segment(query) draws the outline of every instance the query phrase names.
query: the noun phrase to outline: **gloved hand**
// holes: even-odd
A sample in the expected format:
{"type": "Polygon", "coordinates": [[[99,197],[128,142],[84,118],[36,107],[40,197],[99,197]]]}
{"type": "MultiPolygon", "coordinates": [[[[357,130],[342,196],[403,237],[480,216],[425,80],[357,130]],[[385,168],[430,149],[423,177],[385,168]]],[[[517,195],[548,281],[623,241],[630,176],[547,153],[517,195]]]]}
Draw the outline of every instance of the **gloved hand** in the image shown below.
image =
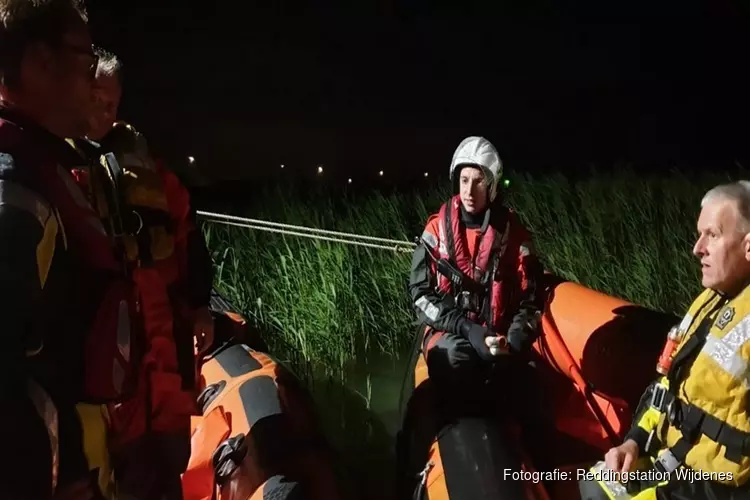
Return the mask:
{"type": "Polygon", "coordinates": [[[482,360],[489,361],[495,358],[490,351],[486,342],[486,338],[494,335],[485,327],[471,321],[464,319],[463,318],[459,325],[459,331],[461,335],[467,339],[480,357],[482,360]]]}
{"type": "Polygon", "coordinates": [[[531,348],[531,344],[533,343],[533,339],[529,333],[523,328],[515,324],[510,327],[507,334],[508,349],[513,353],[519,354],[522,353],[527,353],[531,348]]]}
{"type": "Polygon", "coordinates": [[[511,352],[516,353],[525,354],[529,352],[537,336],[541,325],[541,313],[538,312],[530,316],[528,315],[517,316],[512,323],[507,332],[507,338],[509,346],[511,352]]]}

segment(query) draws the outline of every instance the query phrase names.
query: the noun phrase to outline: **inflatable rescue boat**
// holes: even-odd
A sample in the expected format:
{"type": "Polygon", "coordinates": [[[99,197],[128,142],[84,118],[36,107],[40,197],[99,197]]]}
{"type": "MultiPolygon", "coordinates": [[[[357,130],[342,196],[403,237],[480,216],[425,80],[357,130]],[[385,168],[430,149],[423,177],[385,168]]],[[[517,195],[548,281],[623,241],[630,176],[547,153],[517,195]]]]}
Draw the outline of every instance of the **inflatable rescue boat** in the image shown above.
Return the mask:
{"type": "MultiPolygon", "coordinates": [[[[425,358],[421,351],[422,329],[418,333],[401,403],[402,424],[397,443],[399,482],[397,486],[399,498],[414,500],[470,499],[475,500],[580,500],[576,473],[602,459],[608,448],[620,444],[631,423],[632,415],[644,390],[656,375],[655,366],[670,327],[679,321],[677,317],[644,308],[573,283],[548,276],[546,305],[541,334],[534,346],[532,357],[550,412],[550,428],[545,430],[543,457],[532,455],[519,430],[521,423],[503,416],[502,383],[489,398],[497,398],[499,408],[488,409],[487,415],[455,416],[446,417],[436,405],[436,394],[429,377],[425,358]],[[544,470],[537,470],[536,464],[544,461],[544,470]]],[[[510,379],[507,383],[524,383],[510,379]]]]}
{"type": "Polygon", "coordinates": [[[313,400],[291,371],[260,350],[261,343],[259,335],[253,333],[242,316],[217,295],[211,300],[216,322],[216,350],[204,359],[200,370],[202,391],[197,399],[202,416],[192,418],[191,459],[182,479],[185,500],[297,500],[338,499],[340,495],[333,470],[331,451],[317,422],[313,400]]]}

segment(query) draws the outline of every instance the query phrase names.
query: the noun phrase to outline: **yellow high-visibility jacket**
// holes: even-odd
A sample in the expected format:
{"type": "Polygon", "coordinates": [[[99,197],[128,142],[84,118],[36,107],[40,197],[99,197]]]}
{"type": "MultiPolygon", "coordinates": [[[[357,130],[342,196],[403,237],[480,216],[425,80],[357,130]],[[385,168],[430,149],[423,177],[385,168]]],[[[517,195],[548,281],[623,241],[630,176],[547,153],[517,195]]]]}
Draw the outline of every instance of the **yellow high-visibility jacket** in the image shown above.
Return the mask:
{"type": "Polygon", "coordinates": [[[650,388],[650,397],[648,403],[638,416],[635,424],[627,436],[638,443],[641,453],[655,455],[656,469],[671,471],[683,466],[713,474],[711,480],[736,487],[745,484],[750,477],[750,405],[748,398],[750,387],[750,286],[738,295],[730,300],[713,290],[704,290],[690,307],[678,328],[685,333],[672,357],[673,365],[669,373],[650,388]],[[694,354],[681,363],[690,350],[694,354]],[[706,342],[698,342],[703,336],[706,342]]]}

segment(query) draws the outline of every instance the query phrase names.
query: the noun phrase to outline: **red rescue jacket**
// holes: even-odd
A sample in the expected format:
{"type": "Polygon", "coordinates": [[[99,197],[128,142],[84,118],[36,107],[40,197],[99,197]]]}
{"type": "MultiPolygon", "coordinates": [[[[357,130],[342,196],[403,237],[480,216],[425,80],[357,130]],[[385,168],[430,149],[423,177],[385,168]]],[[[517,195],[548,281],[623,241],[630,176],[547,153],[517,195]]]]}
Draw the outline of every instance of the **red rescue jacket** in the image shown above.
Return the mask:
{"type": "MultiPolygon", "coordinates": [[[[77,391],[79,400],[94,403],[120,402],[133,393],[135,381],[134,351],[132,343],[133,331],[137,324],[137,302],[132,285],[115,252],[115,241],[107,233],[96,212],[83,192],[77,185],[68,168],[60,163],[61,151],[51,151],[29,141],[30,135],[24,131],[24,127],[33,127],[21,119],[10,121],[0,118],[0,150],[14,156],[23,167],[18,173],[18,180],[42,196],[55,210],[59,223],[62,242],[70,256],[104,283],[103,293],[99,296],[100,302],[92,306],[93,315],[87,322],[87,330],[84,334],[83,374],[82,387],[77,391]]],[[[66,147],[61,140],[60,148],[66,147]]],[[[69,311],[74,315],[80,311],[69,311]]]]}
{"type": "Polygon", "coordinates": [[[496,204],[487,210],[480,225],[467,227],[462,214],[460,197],[457,195],[441,206],[439,213],[430,217],[422,236],[423,245],[418,246],[413,258],[409,290],[420,318],[427,326],[424,339],[425,352],[432,348],[440,337],[447,332],[458,334],[457,322],[464,317],[488,327],[496,334],[508,334],[515,333],[524,337],[523,343],[527,344],[536,338],[532,322],[544,304],[539,288],[543,271],[533,251],[530,234],[512,209],[496,204]],[[458,294],[453,282],[437,270],[437,259],[445,259],[451,262],[466,276],[478,283],[488,283],[489,293],[484,296],[468,295],[474,306],[466,310],[443,297],[458,294]]]}
{"type": "MultiPolygon", "coordinates": [[[[110,134],[102,142],[102,152],[112,151],[118,159],[119,166],[125,171],[118,194],[125,221],[124,255],[139,297],[144,330],[144,351],[139,371],[137,394],[133,398],[110,408],[114,450],[151,431],[171,433],[189,430],[190,416],[196,413],[195,388],[197,376],[193,351],[193,309],[209,303],[212,276],[204,277],[197,287],[193,274],[206,274],[202,269],[195,270],[194,242],[203,240],[191,220],[189,195],[176,176],[151,158],[142,136],[129,125],[118,123],[110,134]]],[[[206,251],[202,263],[211,268],[210,259],[206,251]]]]}

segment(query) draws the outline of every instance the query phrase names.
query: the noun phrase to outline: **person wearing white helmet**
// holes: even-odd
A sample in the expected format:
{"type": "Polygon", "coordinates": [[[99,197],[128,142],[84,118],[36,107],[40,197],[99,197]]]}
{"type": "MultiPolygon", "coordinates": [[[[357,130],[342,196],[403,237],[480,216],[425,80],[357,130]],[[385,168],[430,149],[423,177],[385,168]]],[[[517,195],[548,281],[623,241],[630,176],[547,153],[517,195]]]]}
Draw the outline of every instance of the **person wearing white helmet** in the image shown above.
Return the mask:
{"type": "Polygon", "coordinates": [[[502,197],[498,195],[498,185],[503,172],[503,166],[496,148],[485,138],[472,136],[463,140],[454,153],[450,168],[450,180],[458,186],[458,193],[442,205],[439,212],[430,216],[413,257],[409,285],[409,293],[420,322],[425,326],[422,347],[431,380],[451,401],[448,406],[462,406],[462,410],[484,398],[475,398],[486,377],[487,367],[503,357],[503,367],[514,364],[510,359],[525,360],[538,334],[543,301],[540,282],[543,277],[543,269],[532,248],[531,236],[514,211],[503,204],[502,197]],[[456,397],[461,398],[465,405],[455,405],[456,397]]]}

